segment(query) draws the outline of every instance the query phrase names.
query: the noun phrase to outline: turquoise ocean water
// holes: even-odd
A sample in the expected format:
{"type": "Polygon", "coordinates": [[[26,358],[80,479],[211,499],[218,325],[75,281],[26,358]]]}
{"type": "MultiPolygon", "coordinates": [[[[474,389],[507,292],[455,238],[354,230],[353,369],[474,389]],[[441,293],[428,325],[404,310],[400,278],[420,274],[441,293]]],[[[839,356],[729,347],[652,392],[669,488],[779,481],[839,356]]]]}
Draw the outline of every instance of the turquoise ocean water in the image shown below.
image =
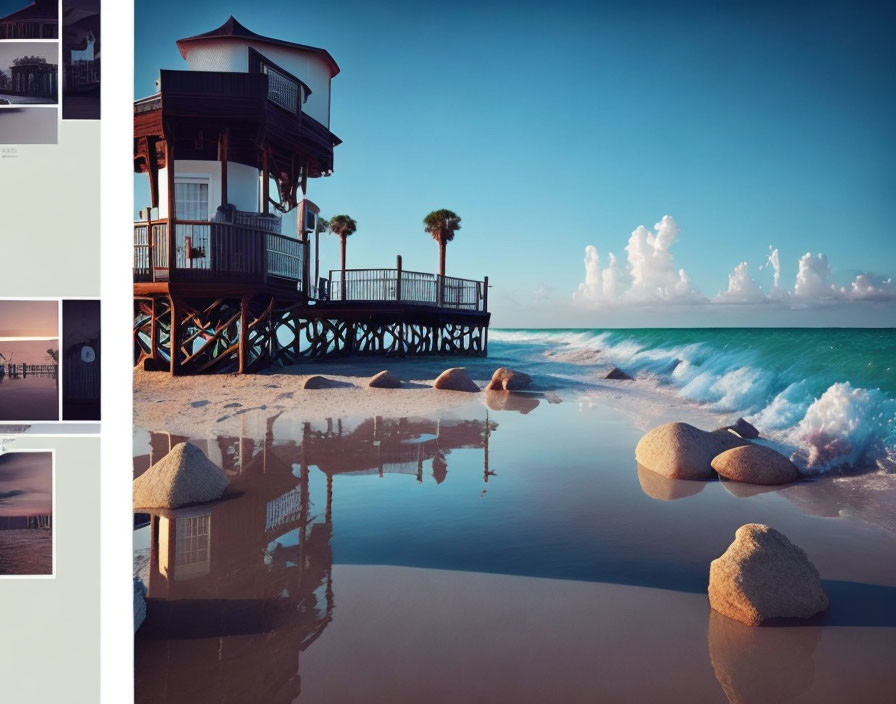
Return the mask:
{"type": "Polygon", "coordinates": [[[765,435],[793,447],[796,462],[808,473],[838,469],[880,467],[892,470],[896,464],[896,330],[890,329],[503,329],[490,331],[490,352],[524,368],[531,367],[574,385],[612,364],[637,377],[635,383],[649,384],[715,411],[742,415],[758,426],[765,435]]]}

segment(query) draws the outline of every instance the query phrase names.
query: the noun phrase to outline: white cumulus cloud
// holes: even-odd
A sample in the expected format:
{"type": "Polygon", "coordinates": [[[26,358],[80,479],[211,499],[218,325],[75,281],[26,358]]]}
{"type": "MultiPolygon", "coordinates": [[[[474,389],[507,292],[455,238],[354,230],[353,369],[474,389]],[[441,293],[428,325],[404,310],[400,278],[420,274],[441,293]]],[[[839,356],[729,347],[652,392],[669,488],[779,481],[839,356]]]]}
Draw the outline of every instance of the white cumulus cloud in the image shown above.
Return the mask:
{"type": "Polygon", "coordinates": [[[766,296],[762,289],[750,276],[748,263],[742,260],[728,276],[729,284],[727,290],[719,293],[714,300],[721,302],[736,303],[752,303],[766,301],[766,296]]]}
{"type": "Polygon", "coordinates": [[[621,267],[613,252],[609,253],[607,266],[601,269],[599,251],[592,245],[587,245],[585,253],[585,280],[580,284],[573,297],[577,303],[588,306],[597,306],[605,304],[629,304],[663,302],[696,302],[706,300],[691,283],[685,269],[676,268],[670,249],[678,239],[679,227],[671,216],[665,215],[652,231],[642,225],[632,232],[625,248],[627,256],[626,264],[621,267]]]}
{"type": "Polygon", "coordinates": [[[791,304],[797,307],[859,301],[896,301],[896,280],[869,273],[860,273],[846,286],[837,286],[832,279],[832,270],[826,255],[808,252],[799,258],[793,288],[782,287],[782,270],[779,249],[769,245],[769,254],[758,269],[772,269],[772,288],[764,288],[751,277],[748,261],[740,261],[728,275],[728,288],[709,300],[691,282],[685,269],[676,266],[671,248],[679,240],[680,228],[672,216],[666,214],[651,230],[642,225],[632,232],[625,247],[626,261],[622,265],[611,251],[603,268],[596,246],[588,245],[585,250],[585,277],[573,295],[574,303],[584,307],[664,303],[791,304]]]}

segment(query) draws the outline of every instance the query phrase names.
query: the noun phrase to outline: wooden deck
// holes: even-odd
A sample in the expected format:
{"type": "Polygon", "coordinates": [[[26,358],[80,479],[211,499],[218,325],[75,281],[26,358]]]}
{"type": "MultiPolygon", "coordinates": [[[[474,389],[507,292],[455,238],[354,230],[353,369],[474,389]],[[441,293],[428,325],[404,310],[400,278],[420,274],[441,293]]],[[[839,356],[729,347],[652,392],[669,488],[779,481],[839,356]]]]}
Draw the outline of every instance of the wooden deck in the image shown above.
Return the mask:
{"type": "Polygon", "coordinates": [[[308,243],[268,232],[256,224],[175,221],[173,239],[166,220],[134,224],[135,361],[150,369],[166,369],[176,374],[216,371],[254,371],[267,367],[345,355],[486,355],[489,320],[487,277],[481,281],[403,270],[400,257],[395,268],[332,270],[313,287],[308,276],[308,243]],[[169,257],[172,238],[177,251],[169,257]]]}

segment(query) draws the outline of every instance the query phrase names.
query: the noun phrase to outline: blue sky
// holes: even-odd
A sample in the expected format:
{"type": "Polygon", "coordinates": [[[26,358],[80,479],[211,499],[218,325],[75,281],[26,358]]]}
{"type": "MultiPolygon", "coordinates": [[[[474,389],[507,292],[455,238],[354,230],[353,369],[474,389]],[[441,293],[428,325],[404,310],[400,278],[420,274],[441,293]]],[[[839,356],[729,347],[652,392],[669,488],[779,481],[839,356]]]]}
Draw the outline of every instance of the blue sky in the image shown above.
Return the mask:
{"type": "MultiPolygon", "coordinates": [[[[429,210],[447,206],[463,216],[462,229],[448,249],[448,274],[472,278],[490,275],[495,325],[731,324],[732,318],[750,324],[895,324],[896,292],[887,278],[896,275],[896,248],[890,207],[896,187],[896,46],[891,40],[894,13],[867,3],[754,3],[737,8],[709,8],[685,2],[573,3],[324,3],[137,0],[135,96],[150,94],[159,68],[185,68],[174,40],[217,27],[231,14],[258,33],[328,48],[343,70],[332,82],[332,130],[345,141],[336,151],[335,175],[310,183],[309,196],[329,215],[346,211],[358,220],[358,232],[348,243],[349,266],[388,266],[400,252],[408,269],[435,271],[438,252],[420,222],[429,210]],[[627,259],[625,247],[638,225],[642,244],[666,214],[674,219],[678,238],[662,252],[652,246],[644,290],[652,292],[655,267],[686,271],[688,296],[666,290],[641,297],[630,292],[639,267],[627,259]],[[572,300],[585,276],[585,248],[590,244],[598,253],[597,280],[614,252],[621,286],[608,296],[592,286],[572,300]],[[729,287],[729,274],[742,260],[748,263],[747,282],[724,302],[707,303],[729,287]],[[763,269],[771,245],[778,249],[781,286],[773,291],[771,266],[763,269]],[[803,261],[802,274],[821,277],[793,291],[801,256],[809,252],[827,257],[803,261]],[[850,294],[856,276],[869,273],[867,293],[850,294]]],[[[323,267],[338,266],[338,243],[333,239],[322,252],[323,267]]]]}

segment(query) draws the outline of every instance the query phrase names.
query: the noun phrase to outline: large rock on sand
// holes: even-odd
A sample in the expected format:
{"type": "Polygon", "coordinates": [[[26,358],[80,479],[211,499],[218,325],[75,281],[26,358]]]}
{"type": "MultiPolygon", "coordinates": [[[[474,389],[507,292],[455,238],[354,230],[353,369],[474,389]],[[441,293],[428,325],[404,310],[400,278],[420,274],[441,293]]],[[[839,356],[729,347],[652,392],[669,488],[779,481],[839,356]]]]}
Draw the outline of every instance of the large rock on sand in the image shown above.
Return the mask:
{"type": "Polygon", "coordinates": [[[387,370],[383,370],[372,377],[368,382],[368,386],[374,388],[386,388],[393,389],[401,387],[401,381],[395,374],[387,370]]]}
{"type": "Polygon", "coordinates": [[[643,436],[636,448],[635,454],[637,462],[647,468],[664,476],[675,479],[708,479],[715,476],[711,463],[715,456],[731,448],[746,444],[748,442],[726,430],[707,432],[686,423],[674,422],[656,427],[643,436]]]}
{"type": "Polygon", "coordinates": [[[529,387],[531,383],[531,377],[527,374],[503,367],[496,369],[486,389],[494,391],[518,391],[523,390],[529,387]]]}
{"type": "Polygon", "coordinates": [[[133,482],[133,504],[135,508],[163,508],[172,509],[189,504],[220,500],[229,482],[224,472],[208,459],[200,449],[191,443],[185,442],[177,445],[164,457],[133,482]]]}
{"type": "Polygon", "coordinates": [[[828,598],[822,588],[819,573],[802,549],[794,545],[780,532],[762,524],[746,524],[736,531],[734,541],[722,556],[711,562],[708,592],[711,608],[724,615],[753,627],[771,618],[808,618],[828,607],[828,598]]]}
{"type": "Polygon", "coordinates": [[[313,375],[306,378],[303,383],[302,388],[308,390],[315,390],[333,388],[338,384],[335,381],[320,375],[313,375]]]}
{"type": "Polygon", "coordinates": [[[799,479],[798,470],[788,458],[771,448],[760,445],[752,444],[727,450],[714,457],[710,465],[720,475],[734,481],[765,485],[785,484],[799,479]]]}
{"type": "Polygon", "coordinates": [[[462,367],[458,368],[450,368],[444,371],[433,383],[433,388],[443,390],[447,390],[471,392],[479,392],[479,388],[468,374],[465,368],[462,367]]]}

